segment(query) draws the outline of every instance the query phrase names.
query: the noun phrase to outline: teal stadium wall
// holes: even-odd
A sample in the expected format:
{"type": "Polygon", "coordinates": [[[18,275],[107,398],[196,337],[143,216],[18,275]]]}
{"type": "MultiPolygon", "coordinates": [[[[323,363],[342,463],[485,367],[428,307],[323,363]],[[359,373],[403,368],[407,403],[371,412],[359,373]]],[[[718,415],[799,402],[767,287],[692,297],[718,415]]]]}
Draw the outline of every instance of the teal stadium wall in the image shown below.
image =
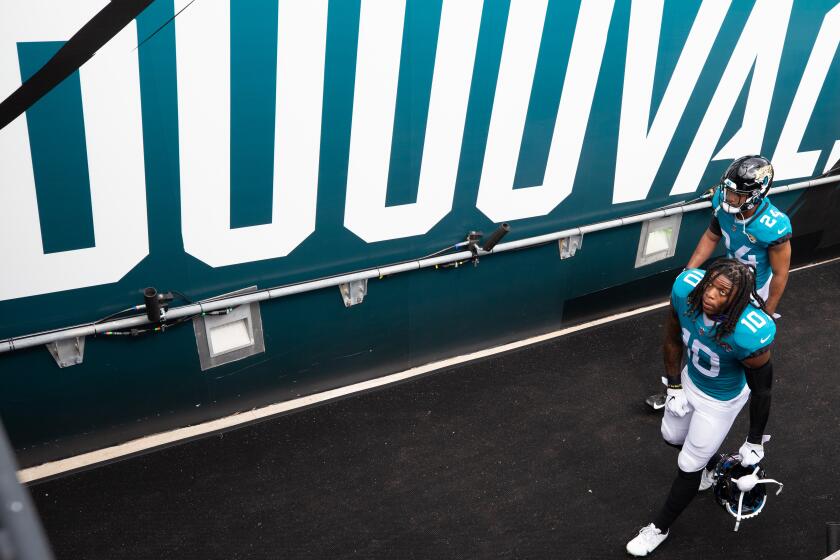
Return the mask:
{"type": "MultiPolygon", "coordinates": [[[[337,289],[320,290],[261,304],[266,353],[202,372],[189,324],[157,335],[87,339],[83,364],[61,370],[43,347],[0,355],[0,412],[24,466],[370,378],[561,327],[566,305],[584,296],[681,268],[708,222],[708,211],[685,215],[676,256],[639,269],[634,268],[640,225],[587,235],[576,257],[561,261],[556,244],[484,258],[477,267],[421,271],[370,281],[364,304],[345,309],[337,289]]],[[[142,287],[180,291],[196,300],[249,286],[270,287],[415,258],[462,240],[469,230],[493,231],[495,223],[476,206],[508,19],[517,3],[489,0],[483,4],[467,105],[451,210],[426,233],[368,243],[344,226],[359,31],[364,1],[331,0],[328,6],[315,230],[286,256],[213,267],[185,251],[182,225],[180,152],[177,26],[198,14],[200,0],[138,49],[149,254],[116,282],[0,300],[0,339],[89,321],[141,302],[142,287]]],[[[728,10],[646,197],[614,204],[614,183],[624,170],[616,162],[632,4],[618,0],[612,8],[604,53],[571,193],[545,215],[511,219],[510,241],[640,212],[695,195],[670,193],[713,98],[756,3],[736,0],[728,10]]],[[[271,222],[275,92],[285,86],[276,69],[278,2],[230,2],[231,34],[213,39],[230,42],[231,68],[218,64],[218,73],[230,72],[230,228],[248,228],[271,222]]],[[[95,246],[93,215],[80,78],[78,72],[26,112],[44,253],[55,253],[95,246]]],[[[438,27],[446,5],[440,0],[406,1],[386,206],[416,203],[438,39],[438,27]]],[[[513,189],[541,188],[580,6],[576,2],[548,1],[513,189]]],[[[832,1],[795,2],[785,34],[755,40],[783,42],[775,83],[753,83],[759,69],[753,68],[743,83],[713,152],[717,153],[743,126],[751,90],[772,88],[772,102],[753,150],[776,158],[780,136],[826,14],[839,12],[832,1]]],[[[810,171],[793,181],[822,173],[839,136],[840,61],[834,51],[798,150],[820,152],[810,171]]],[[[682,1],[665,3],[653,83],[651,117],[655,116],[702,3],[682,1]]],[[[796,236],[810,235],[814,246],[838,242],[830,210],[837,207],[836,188],[819,186],[820,192],[790,193],[773,200],[793,215],[796,236]]],[[[5,48],[14,50],[18,67],[0,66],[1,73],[33,74],[68,37],[23,42],[4,36],[5,48]]],[[[137,37],[148,37],[179,8],[172,1],[158,0],[136,19],[137,37]]],[[[712,187],[732,158],[709,160],[693,191],[712,187]]],[[[2,190],[19,188],[0,168],[2,190]]],[[[0,208],[4,220],[19,220],[13,208],[0,208]]],[[[611,305],[616,309],[631,303],[618,298],[611,305]]],[[[557,368],[568,367],[558,355],[557,368]]]]}

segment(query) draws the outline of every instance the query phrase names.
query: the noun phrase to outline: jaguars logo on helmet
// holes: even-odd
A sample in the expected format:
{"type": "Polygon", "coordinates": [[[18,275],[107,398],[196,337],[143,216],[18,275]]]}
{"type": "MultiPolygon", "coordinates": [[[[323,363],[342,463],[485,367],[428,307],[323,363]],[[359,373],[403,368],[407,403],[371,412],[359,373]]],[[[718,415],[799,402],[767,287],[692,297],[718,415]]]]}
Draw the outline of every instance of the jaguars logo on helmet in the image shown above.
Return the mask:
{"type": "Polygon", "coordinates": [[[741,520],[756,517],[765,507],[767,500],[767,492],[764,485],[770,483],[779,485],[777,496],[782,490],[783,484],[775,480],[765,478],[765,472],[760,466],[748,467],[741,466],[741,457],[737,454],[721,454],[715,469],[714,495],[717,502],[731,515],[736,518],[734,531],[738,531],[741,520]]]}
{"type": "Polygon", "coordinates": [[[758,155],[751,155],[738,158],[731,163],[724,173],[718,187],[721,191],[720,195],[721,207],[726,213],[735,214],[747,212],[759,205],[772,187],[774,172],[771,162],[765,157],[758,155]],[[727,202],[726,197],[727,190],[739,195],[747,195],[747,199],[738,207],[727,202]]]}

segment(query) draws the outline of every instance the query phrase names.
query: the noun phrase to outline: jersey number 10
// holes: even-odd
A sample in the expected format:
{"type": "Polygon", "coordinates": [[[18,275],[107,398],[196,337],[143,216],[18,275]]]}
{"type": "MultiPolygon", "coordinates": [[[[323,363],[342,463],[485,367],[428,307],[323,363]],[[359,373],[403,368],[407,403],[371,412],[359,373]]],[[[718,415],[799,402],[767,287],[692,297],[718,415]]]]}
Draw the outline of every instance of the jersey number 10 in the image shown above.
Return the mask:
{"type": "Polygon", "coordinates": [[[696,338],[689,344],[691,334],[688,329],[682,327],[682,338],[688,355],[688,359],[694,366],[697,371],[709,377],[717,377],[720,372],[720,356],[696,338]],[[700,361],[701,351],[708,356],[708,367],[700,361]]]}
{"type": "Polygon", "coordinates": [[[757,330],[766,325],[766,320],[762,317],[756,311],[752,311],[745,316],[745,317],[741,319],[740,323],[749,328],[752,333],[757,333],[757,330]]]}

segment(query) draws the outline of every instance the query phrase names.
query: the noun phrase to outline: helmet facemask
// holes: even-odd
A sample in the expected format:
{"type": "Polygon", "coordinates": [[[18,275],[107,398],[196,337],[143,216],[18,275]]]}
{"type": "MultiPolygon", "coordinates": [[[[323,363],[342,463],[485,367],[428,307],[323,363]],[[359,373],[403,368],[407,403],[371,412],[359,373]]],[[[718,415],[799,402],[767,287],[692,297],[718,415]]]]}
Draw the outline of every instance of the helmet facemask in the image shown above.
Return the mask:
{"type": "Polygon", "coordinates": [[[726,511],[737,520],[733,531],[738,531],[740,524],[742,520],[756,517],[765,507],[767,500],[767,492],[763,484],[774,484],[778,485],[777,495],[782,492],[783,484],[773,479],[765,478],[765,472],[760,466],[746,467],[741,466],[741,457],[737,454],[721,454],[715,470],[715,480],[713,492],[716,500],[726,511]]]}
{"type": "Polygon", "coordinates": [[[719,184],[720,198],[720,209],[729,214],[742,214],[751,210],[759,205],[766,195],[769,190],[769,185],[753,189],[747,190],[739,189],[737,185],[727,177],[719,184]],[[738,206],[730,204],[727,200],[727,193],[733,193],[739,196],[746,196],[744,202],[738,206]]]}

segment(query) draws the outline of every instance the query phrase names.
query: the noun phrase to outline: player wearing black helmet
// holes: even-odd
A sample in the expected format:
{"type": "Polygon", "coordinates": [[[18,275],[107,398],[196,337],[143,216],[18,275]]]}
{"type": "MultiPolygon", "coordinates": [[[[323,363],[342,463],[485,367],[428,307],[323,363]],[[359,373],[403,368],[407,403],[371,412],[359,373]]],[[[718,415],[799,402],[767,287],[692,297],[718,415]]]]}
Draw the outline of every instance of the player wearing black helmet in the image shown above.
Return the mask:
{"type": "MultiPolygon", "coordinates": [[[[774,170],[770,161],[761,155],[748,155],[736,159],[728,166],[715,190],[712,200],[713,214],[710,225],[700,240],[687,264],[686,269],[699,267],[708,260],[723,237],[728,257],[737,259],[755,269],[757,294],[763,299],[768,314],[775,315],[778,305],[786,286],[790,266],[792,229],[789,218],[772,204],[767,195],[773,183],[774,170]]],[[[665,394],[655,394],[646,399],[647,404],[657,410],[665,406],[665,394]]]]}
{"type": "Polygon", "coordinates": [[[759,155],[749,155],[734,160],[724,174],[712,200],[714,212],[710,225],[688,262],[687,268],[698,267],[708,260],[721,238],[725,241],[728,256],[754,267],[756,271],[756,290],[765,302],[765,308],[770,315],[774,314],[786,285],[790,262],[792,229],[789,218],[771,203],[767,195],[773,183],[774,170],[770,161],[759,155]]]}

